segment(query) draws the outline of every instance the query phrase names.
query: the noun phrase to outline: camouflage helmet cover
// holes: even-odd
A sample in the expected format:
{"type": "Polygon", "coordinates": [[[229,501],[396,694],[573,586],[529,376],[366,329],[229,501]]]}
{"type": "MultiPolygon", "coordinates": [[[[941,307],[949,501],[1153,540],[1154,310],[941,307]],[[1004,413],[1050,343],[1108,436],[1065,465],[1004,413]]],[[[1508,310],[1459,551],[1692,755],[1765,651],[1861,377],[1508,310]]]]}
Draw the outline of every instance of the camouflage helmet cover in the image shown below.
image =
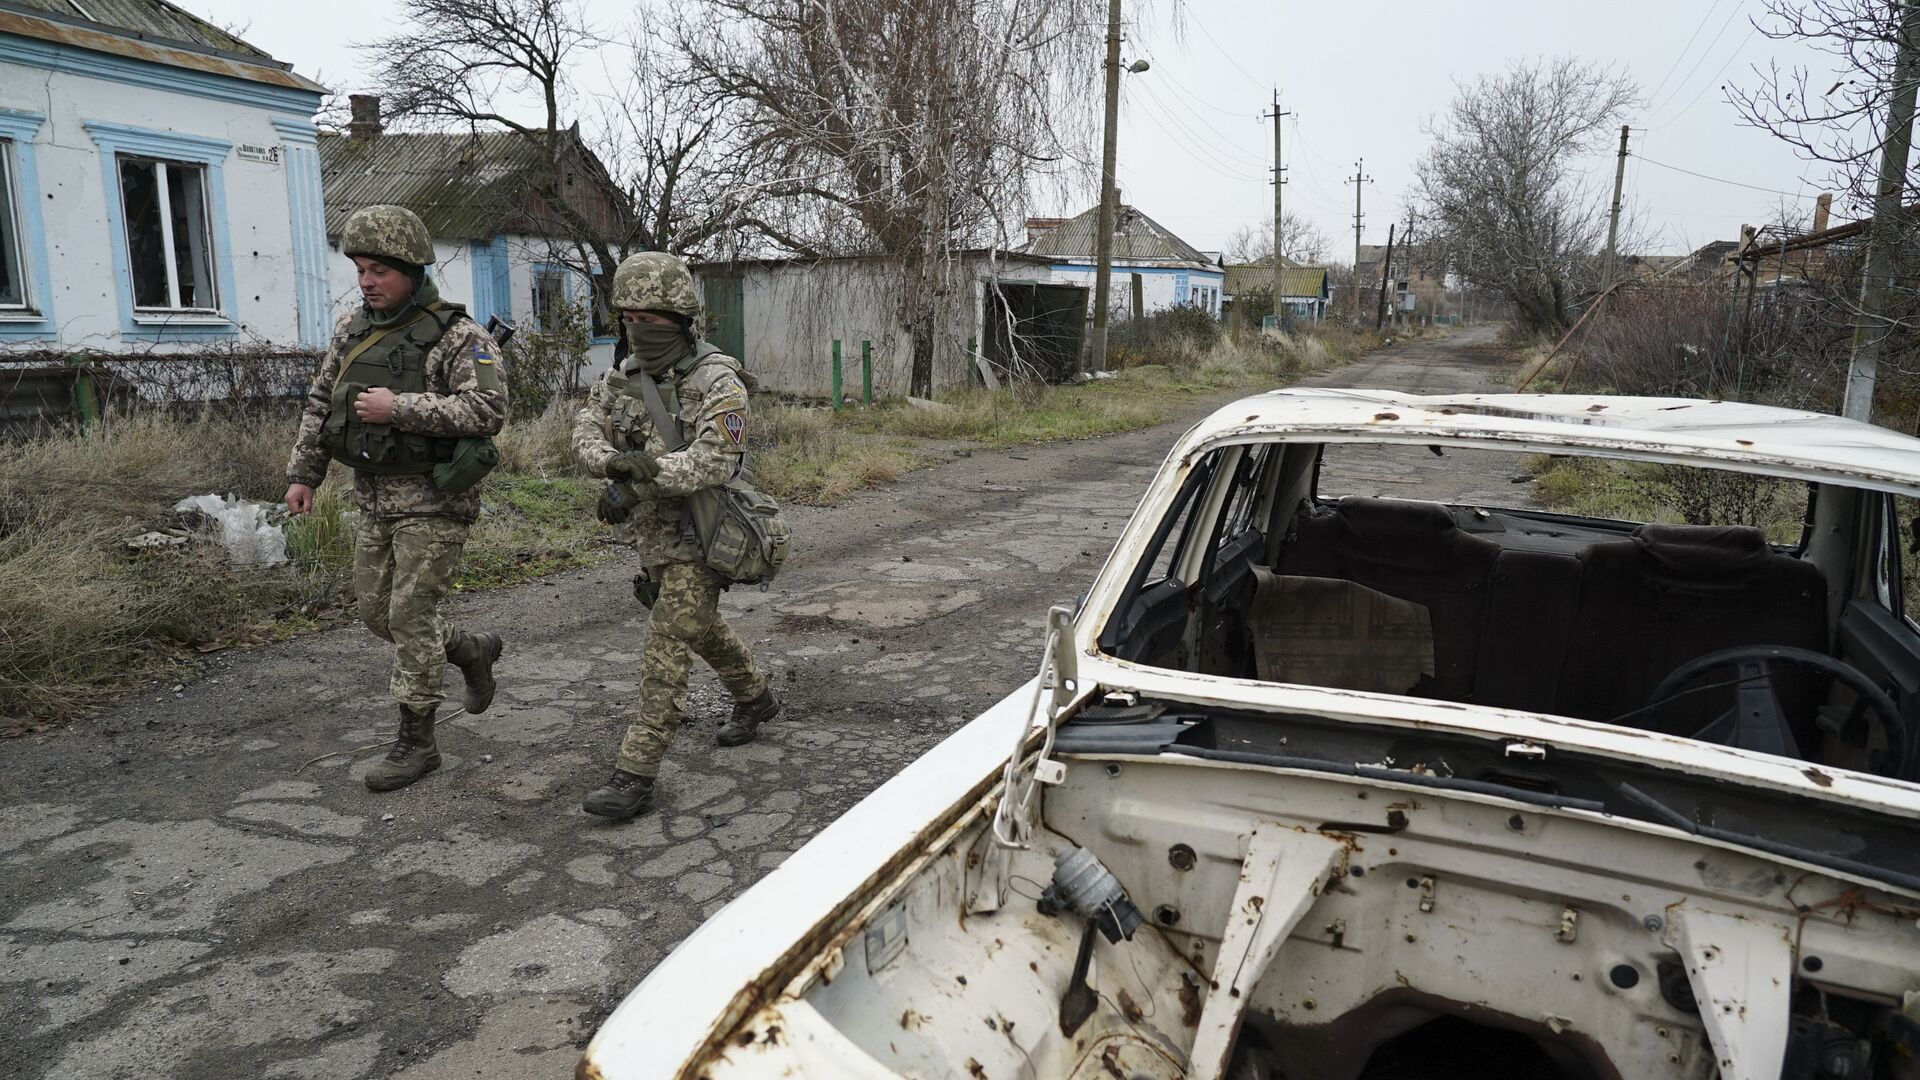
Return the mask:
{"type": "Polygon", "coordinates": [[[431,264],[436,260],[431,237],[423,222],[410,210],[396,205],[369,205],[350,214],[343,228],[340,248],[343,254],[403,262],[423,266],[431,264]]]}
{"type": "Polygon", "coordinates": [[[613,306],[620,310],[669,312],[692,318],[698,314],[699,308],[692,275],[682,261],[664,252],[650,251],[633,254],[621,261],[615,272],[613,290],[613,306]]]}

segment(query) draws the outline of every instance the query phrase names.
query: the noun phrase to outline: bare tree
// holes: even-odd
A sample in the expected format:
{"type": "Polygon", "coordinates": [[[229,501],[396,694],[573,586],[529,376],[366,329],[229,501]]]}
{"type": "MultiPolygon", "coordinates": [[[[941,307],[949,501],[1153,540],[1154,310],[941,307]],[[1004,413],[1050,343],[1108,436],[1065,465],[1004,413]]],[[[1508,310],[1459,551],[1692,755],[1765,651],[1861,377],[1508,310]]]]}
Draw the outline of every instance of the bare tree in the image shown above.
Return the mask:
{"type": "Polygon", "coordinates": [[[1571,57],[1518,63],[1503,72],[1460,86],[1446,114],[1428,129],[1434,141],[1416,167],[1427,241],[1460,265],[1470,263],[1475,282],[1503,293],[1529,330],[1551,330],[1569,324],[1569,309],[1598,276],[1595,257],[1605,232],[1605,206],[1600,195],[1585,188],[1570,165],[1601,142],[1636,98],[1635,85],[1624,75],[1571,57]]]}
{"type": "Polygon", "coordinates": [[[1085,152],[1093,94],[1062,94],[1063,79],[1092,76],[1098,0],[687,0],[676,35],[696,83],[709,100],[737,105],[741,133],[770,162],[772,181],[763,190],[753,226],[792,250],[825,254],[858,251],[884,255],[897,264],[895,305],[912,345],[910,394],[930,395],[941,314],[964,301],[972,286],[961,278],[955,254],[969,247],[1006,244],[1013,235],[1039,174],[1085,152]]]}
{"type": "Polygon", "coordinates": [[[574,0],[402,0],[403,21],[417,29],[360,46],[372,59],[377,89],[393,119],[430,128],[510,131],[536,143],[546,156],[546,167],[533,180],[534,211],[517,224],[546,242],[546,259],[566,265],[594,282],[594,300],[606,318],[613,271],[622,257],[639,249],[694,253],[718,249],[740,224],[741,207],[753,197],[749,176],[758,171],[749,146],[733,138],[728,106],[692,92],[679,56],[650,44],[661,32],[643,12],[631,38],[613,51],[626,63],[626,72],[594,80],[597,89],[583,92],[577,72],[595,50],[614,44],[589,27],[574,0]],[[580,114],[595,122],[583,133],[580,114]]]}
{"type": "MultiPolygon", "coordinates": [[[[1316,264],[1325,257],[1331,246],[1326,233],[1316,225],[1286,211],[1282,218],[1283,251],[1286,257],[1301,264],[1316,264]]],[[[1224,254],[1228,261],[1240,263],[1265,263],[1271,259],[1273,230],[1270,222],[1244,225],[1236,229],[1228,238],[1224,254]]]]}

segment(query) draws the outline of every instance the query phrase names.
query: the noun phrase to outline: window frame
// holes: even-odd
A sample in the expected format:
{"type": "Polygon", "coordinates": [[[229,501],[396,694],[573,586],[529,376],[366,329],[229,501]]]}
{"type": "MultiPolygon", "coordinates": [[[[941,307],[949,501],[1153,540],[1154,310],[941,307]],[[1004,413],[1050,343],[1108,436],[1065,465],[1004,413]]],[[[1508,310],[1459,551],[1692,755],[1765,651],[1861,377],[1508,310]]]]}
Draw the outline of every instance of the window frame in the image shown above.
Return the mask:
{"type": "Polygon", "coordinates": [[[11,260],[20,290],[20,300],[11,303],[0,295],[0,315],[33,314],[34,284],[28,268],[28,256],[19,187],[15,182],[16,169],[12,165],[14,140],[0,134],[0,198],[4,203],[0,217],[0,266],[8,260],[7,243],[10,237],[12,246],[11,260]]]}
{"type": "Polygon", "coordinates": [[[559,299],[571,303],[573,299],[573,275],[570,269],[564,265],[555,263],[536,262],[529,265],[529,288],[531,321],[534,333],[549,333],[549,328],[545,325],[543,300],[544,294],[541,284],[543,278],[557,278],[559,283],[559,299]]]}
{"type": "Polygon", "coordinates": [[[0,342],[48,340],[57,336],[41,205],[44,200],[38,176],[35,138],[46,120],[45,114],[0,107],[0,157],[6,157],[5,176],[10,188],[23,287],[23,304],[0,307],[0,342]]]}
{"type": "MultiPolygon", "coordinates": [[[[132,227],[125,203],[124,170],[128,165],[150,167],[154,180],[168,305],[140,305],[137,288],[131,293],[135,316],[220,315],[222,296],[215,268],[219,255],[213,236],[207,167],[203,163],[178,161],[144,154],[116,153],[116,177],[122,178],[121,197],[124,229],[132,227]],[[196,170],[200,173],[199,198],[203,240],[207,247],[205,271],[213,302],[207,305],[182,303],[179,270],[181,240],[173,224],[170,169],[196,170]]],[[[129,286],[132,290],[132,236],[127,236],[129,286]]]]}
{"type": "Polygon", "coordinates": [[[232,308],[238,295],[233,274],[233,247],[230,241],[223,166],[233,147],[228,140],[171,131],[159,131],[85,119],[80,122],[98,148],[102,171],[104,200],[121,318],[121,336],[125,339],[157,342],[235,339],[240,331],[232,308]],[[207,204],[207,239],[210,246],[210,283],[217,308],[172,310],[135,308],[124,199],[119,174],[121,156],[151,158],[175,164],[204,167],[203,196],[207,204]]]}

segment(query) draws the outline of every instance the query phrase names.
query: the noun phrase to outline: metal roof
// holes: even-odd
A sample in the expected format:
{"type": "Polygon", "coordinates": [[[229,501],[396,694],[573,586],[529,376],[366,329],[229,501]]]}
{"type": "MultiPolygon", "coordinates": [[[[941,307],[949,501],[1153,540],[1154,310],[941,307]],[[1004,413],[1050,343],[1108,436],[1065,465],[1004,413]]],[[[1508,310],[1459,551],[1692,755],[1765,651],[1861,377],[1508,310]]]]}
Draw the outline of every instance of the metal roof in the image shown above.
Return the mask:
{"type": "Polygon", "coordinates": [[[1182,442],[1181,454],[1212,444],[1275,438],[1300,441],[1448,444],[1494,449],[1558,452],[1573,450],[1591,456],[1691,465],[1920,496],[1920,438],[1832,415],[1735,402],[1696,399],[1524,394],[1423,396],[1376,390],[1292,388],[1250,397],[1223,408],[1194,428],[1182,442]]]}
{"type": "Polygon", "coordinates": [[[162,0],[50,0],[7,0],[13,6],[108,26],[140,36],[156,38],[269,61],[273,57],[223,29],[162,0]]]}
{"type": "MultiPolygon", "coordinates": [[[[1229,296],[1244,293],[1267,293],[1271,291],[1273,271],[1271,265],[1255,264],[1237,264],[1226,267],[1223,289],[1229,296]]],[[[1308,298],[1321,297],[1327,281],[1328,271],[1325,267],[1290,267],[1282,268],[1281,287],[1283,296],[1308,298]]]]}
{"type": "Polygon", "coordinates": [[[504,231],[509,219],[519,213],[531,176],[548,168],[547,158],[537,141],[514,132],[446,133],[384,133],[364,139],[326,132],[319,137],[327,234],[338,236],[348,215],[367,205],[394,203],[417,213],[434,237],[449,239],[486,239],[504,231]]]}
{"type": "Polygon", "coordinates": [[[325,87],[292,71],[292,67],[234,35],[163,0],[0,0],[0,32],[219,75],[324,94],[325,87]]]}
{"type": "MultiPolygon", "coordinates": [[[[1134,207],[1123,204],[1117,208],[1111,255],[1113,259],[1140,262],[1194,263],[1203,266],[1216,265],[1206,255],[1134,207]]],[[[1096,246],[1098,207],[1094,207],[1047,231],[1027,244],[1022,250],[1031,254],[1064,260],[1094,258],[1096,246]]]]}

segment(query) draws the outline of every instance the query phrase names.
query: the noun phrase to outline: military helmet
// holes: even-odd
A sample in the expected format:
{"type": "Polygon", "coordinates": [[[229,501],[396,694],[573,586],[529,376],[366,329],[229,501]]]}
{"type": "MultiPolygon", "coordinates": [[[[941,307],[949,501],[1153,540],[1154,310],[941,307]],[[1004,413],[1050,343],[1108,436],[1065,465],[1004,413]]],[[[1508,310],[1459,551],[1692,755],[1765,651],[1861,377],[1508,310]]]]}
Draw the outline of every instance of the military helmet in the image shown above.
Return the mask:
{"type": "Polygon", "coordinates": [[[350,214],[343,228],[340,249],[346,256],[362,256],[423,266],[434,263],[435,256],[431,237],[423,222],[410,210],[396,205],[369,205],[350,214]]]}
{"type": "Polygon", "coordinates": [[[699,313],[693,277],[682,261],[664,252],[650,251],[633,254],[621,261],[615,272],[612,298],[615,309],[674,313],[691,319],[699,313]]]}

